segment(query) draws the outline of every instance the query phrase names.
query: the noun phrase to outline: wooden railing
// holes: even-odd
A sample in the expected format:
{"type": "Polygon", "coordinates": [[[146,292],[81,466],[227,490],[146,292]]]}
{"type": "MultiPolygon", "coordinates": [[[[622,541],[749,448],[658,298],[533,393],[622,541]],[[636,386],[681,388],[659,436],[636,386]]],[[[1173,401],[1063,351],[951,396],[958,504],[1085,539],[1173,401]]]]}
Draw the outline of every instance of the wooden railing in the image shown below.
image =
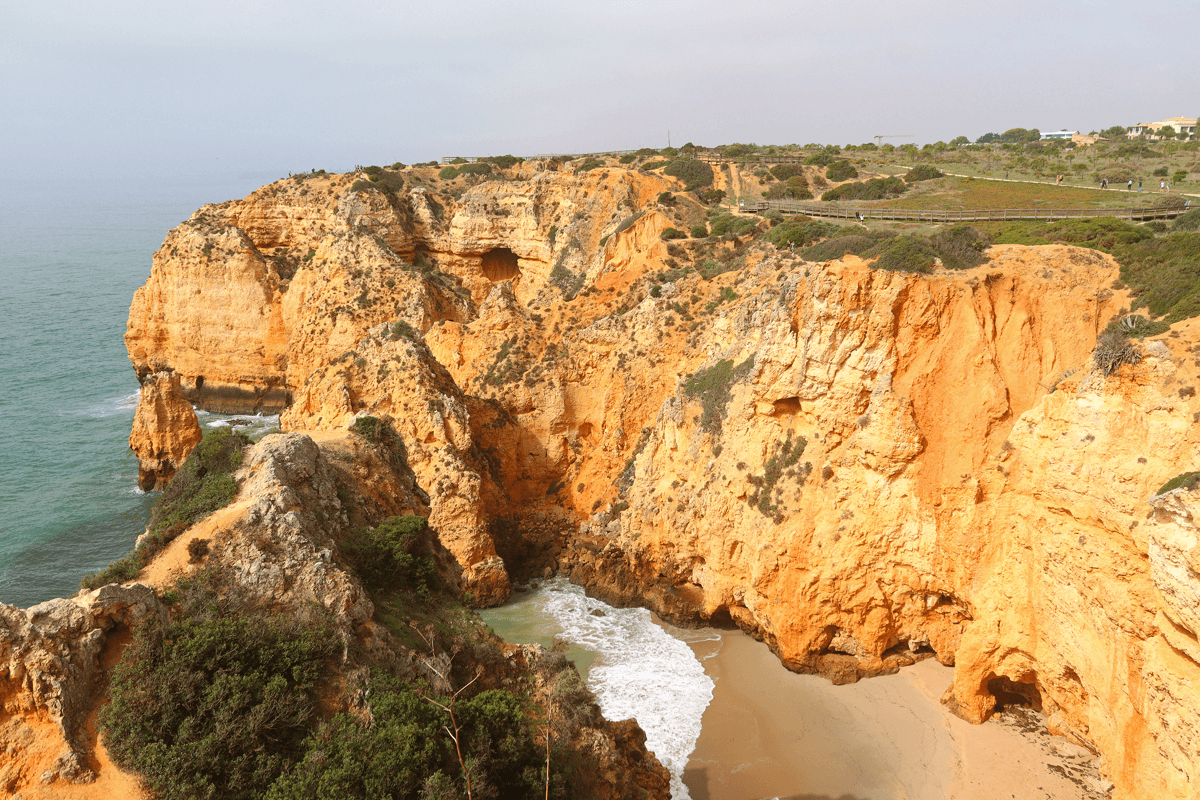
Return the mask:
{"type": "Polygon", "coordinates": [[[747,212],[778,211],[816,217],[941,223],[963,221],[1043,220],[1048,221],[1078,218],[1111,217],[1136,221],[1160,219],[1173,219],[1188,210],[1188,206],[1183,202],[1169,206],[1125,208],[1056,208],[998,209],[909,209],[880,206],[862,207],[843,206],[832,202],[815,203],[783,200],[744,200],[739,202],[739,209],[747,212]]]}

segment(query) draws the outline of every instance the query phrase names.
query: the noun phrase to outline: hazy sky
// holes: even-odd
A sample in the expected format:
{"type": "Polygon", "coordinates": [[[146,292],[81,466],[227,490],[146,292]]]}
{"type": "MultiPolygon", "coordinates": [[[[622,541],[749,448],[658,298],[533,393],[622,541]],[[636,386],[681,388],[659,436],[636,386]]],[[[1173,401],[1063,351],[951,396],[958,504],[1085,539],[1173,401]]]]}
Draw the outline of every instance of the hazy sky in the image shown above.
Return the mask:
{"type": "Polygon", "coordinates": [[[1020,127],[1091,129],[1200,112],[1200,89],[1192,70],[1200,13],[1196,0],[1143,3],[1035,0],[850,2],[423,2],[228,2],[224,0],[73,2],[4,2],[0,15],[4,43],[0,51],[0,167],[6,176],[277,172],[432,159],[445,155],[525,154],[666,146],[668,128],[672,143],[862,143],[877,134],[914,134],[916,144],[1020,127]]]}

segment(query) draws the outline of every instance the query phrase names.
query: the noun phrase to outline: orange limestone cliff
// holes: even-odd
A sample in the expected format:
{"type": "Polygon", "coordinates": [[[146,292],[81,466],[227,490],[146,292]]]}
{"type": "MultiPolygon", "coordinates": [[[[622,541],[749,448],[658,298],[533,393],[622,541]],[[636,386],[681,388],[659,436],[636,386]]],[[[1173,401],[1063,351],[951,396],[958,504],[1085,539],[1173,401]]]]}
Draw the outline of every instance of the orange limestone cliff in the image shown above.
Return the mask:
{"type": "Polygon", "coordinates": [[[993,246],[980,268],[915,275],[878,270],[856,258],[813,264],[754,239],[770,222],[738,235],[664,242],[664,229],[690,230],[707,212],[685,196],[655,202],[670,180],[614,166],[577,172],[556,161],[520,164],[497,179],[445,186],[431,169],[405,171],[406,189],[388,195],[339,176],[282,181],[239,201],[206,207],[169,235],[132,307],[126,340],[140,378],[174,369],[186,400],[220,411],[279,410],[285,430],[338,432],[366,416],[382,418],[400,438],[414,478],[429,499],[429,521],[462,570],[463,586],[481,606],[505,599],[512,577],[557,570],[613,602],[644,604],[681,623],[732,622],[767,643],[788,667],[847,683],[931,657],[956,668],[945,702],[968,721],[982,722],[1004,703],[1035,707],[1052,730],[1100,753],[1117,798],[1195,796],[1200,774],[1197,534],[1192,511],[1200,495],[1186,488],[1155,495],[1165,481],[1198,465],[1197,326],[1184,323],[1142,347],[1138,362],[1106,375],[1092,364],[1098,334],[1127,300],[1111,291],[1117,265],[1096,251],[1064,246],[993,246]]]}
{"type": "Polygon", "coordinates": [[[182,396],[179,376],[173,372],[148,374],[141,382],[139,401],[130,437],[129,444],[139,461],[138,485],[143,491],[162,490],[201,438],[202,433],[193,408],[182,396]]]}

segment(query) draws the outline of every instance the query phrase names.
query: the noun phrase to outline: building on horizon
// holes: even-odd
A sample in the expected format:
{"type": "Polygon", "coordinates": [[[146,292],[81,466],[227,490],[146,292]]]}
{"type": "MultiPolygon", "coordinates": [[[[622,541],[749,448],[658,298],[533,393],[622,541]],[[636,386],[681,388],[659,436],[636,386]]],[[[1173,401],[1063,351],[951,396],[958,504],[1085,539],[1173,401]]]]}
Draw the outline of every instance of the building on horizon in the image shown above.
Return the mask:
{"type": "Polygon", "coordinates": [[[1145,135],[1153,139],[1161,138],[1157,132],[1165,126],[1169,126],[1175,130],[1176,134],[1182,132],[1193,138],[1196,134],[1197,118],[1174,117],[1154,122],[1141,123],[1130,127],[1128,135],[1130,138],[1145,135]]]}
{"type": "Polygon", "coordinates": [[[1049,132],[1045,132],[1041,134],[1041,140],[1066,139],[1073,139],[1073,137],[1079,135],[1079,131],[1073,131],[1064,129],[1064,130],[1049,132]]]}

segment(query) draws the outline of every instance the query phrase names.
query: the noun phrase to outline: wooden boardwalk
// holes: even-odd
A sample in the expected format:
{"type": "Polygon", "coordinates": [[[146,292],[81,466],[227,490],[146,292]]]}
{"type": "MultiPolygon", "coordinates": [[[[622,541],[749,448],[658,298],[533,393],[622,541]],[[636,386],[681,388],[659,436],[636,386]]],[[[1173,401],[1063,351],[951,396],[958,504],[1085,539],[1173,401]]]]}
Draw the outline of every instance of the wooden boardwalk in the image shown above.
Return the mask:
{"type": "Polygon", "coordinates": [[[830,202],[811,202],[780,200],[745,200],[739,202],[739,211],[754,213],[772,210],[815,217],[849,219],[861,218],[876,220],[942,223],[947,222],[1025,220],[1051,221],[1079,218],[1111,217],[1133,221],[1145,221],[1159,219],[1173,219],[1188,210],[1183,202],[1169,206],[1116,208],[1043,208],[1009,209],[910,209],[879,206],[845,206],[830,202]]]}

